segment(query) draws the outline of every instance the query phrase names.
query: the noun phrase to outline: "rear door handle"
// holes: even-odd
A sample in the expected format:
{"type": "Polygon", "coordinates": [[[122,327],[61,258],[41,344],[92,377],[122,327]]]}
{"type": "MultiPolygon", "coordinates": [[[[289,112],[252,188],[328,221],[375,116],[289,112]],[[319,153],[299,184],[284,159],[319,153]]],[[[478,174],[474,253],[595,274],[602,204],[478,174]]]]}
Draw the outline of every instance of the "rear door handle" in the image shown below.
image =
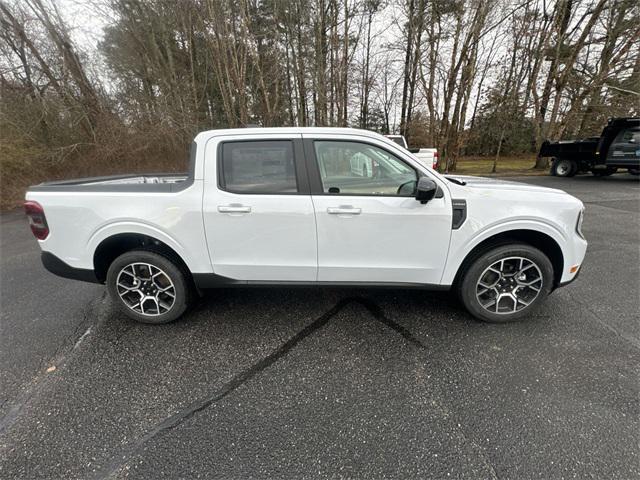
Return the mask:
{"type": "Polygon", "coordinates": [[[341,206],[339,207],[328,207],[327,210],[328,214],[334,214],[338,215],[342,214],[351,215],[359,215],[361,212],[361,208],[357,208],[349,206],[341,206]]]}
{"type": "Polygon", "coordinates": [[[226,206],[218,206],[217,208],[219,213],[250,213],[251,211],[251,207],[249,206],[237,205],[228,205],[226,206]]]}

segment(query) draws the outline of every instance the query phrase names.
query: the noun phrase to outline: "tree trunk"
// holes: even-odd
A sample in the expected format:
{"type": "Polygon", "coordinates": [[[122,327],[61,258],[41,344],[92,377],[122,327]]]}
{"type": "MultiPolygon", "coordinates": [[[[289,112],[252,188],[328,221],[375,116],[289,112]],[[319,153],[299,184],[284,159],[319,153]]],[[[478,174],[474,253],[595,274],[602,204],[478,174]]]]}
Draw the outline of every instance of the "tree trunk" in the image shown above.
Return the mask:
{"type": "Polygon", "coordinates": [[[406,135],[406,117],[409,87],[411,72],[411,65],[414,31],[414,20],[415,0],[409,0],[408,10],[407,19],[408,17],[407,28],[406,48],[404,64],[403,84],[400,123],[400,135],[406,135]]]}

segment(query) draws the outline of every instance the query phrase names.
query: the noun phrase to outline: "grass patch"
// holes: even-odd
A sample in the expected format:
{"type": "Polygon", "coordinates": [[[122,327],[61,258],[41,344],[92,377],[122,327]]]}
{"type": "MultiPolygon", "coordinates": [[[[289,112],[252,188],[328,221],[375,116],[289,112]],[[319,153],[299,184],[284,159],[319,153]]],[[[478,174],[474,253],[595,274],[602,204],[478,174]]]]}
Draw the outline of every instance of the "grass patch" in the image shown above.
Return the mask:
{"type": "Polygon", "coordinates": [[[182,146],[165,145],[162,141],[152,142],[148,140],[123,137],[119,141],[107,142],[103,145],[84,145],[66,147],[46,148],[16,139],[5,141],[0,137],[0,205],[0,211],[10,210],[22,206],[26,190],[29,186],[48,181],[117,174],[131,174],[164,172],[169,173],[186,171],[188,154],[182,146]]]}
{"type": "Polygon", "coordinates": [[[512,157],[502,157],[498,159],[496,173],[492,173],[494,157],[483,157],[475,156],[461,157],[458,161],[455,173],[467,175],[499,176],[534,175],[548,175],[548,170],[534,170],[535,160],[535,156],[512,157]]]}

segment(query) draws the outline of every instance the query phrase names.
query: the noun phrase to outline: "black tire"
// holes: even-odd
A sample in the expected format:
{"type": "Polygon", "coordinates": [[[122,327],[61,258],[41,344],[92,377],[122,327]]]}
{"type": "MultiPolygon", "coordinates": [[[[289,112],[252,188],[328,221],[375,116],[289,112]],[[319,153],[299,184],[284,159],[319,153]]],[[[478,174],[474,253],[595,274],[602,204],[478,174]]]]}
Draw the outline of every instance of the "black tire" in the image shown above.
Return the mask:
{"type": "Polygon", "coordinates": [[[112,299],[123,313],[139,322],[151,324],[163,324],[176,320],[187,310],[193,297],[193,291],[188,273],[169,257],[153,251],[145,250],[134,250],[125,253],[115,259],[109,267],[106,280],[107,288],[112,299]],[[143,298],[143,289],[145,295],[152,294],[136,309],[129,305],[135,304],[137,298],[143,298]],[[155,275],[154,281],[141,280],[143,276],[150,278],[155,275]],[[130,271],[142,276],[134,278],[130,271]],[[135,266],[131,269],[131,264],[145,264],[135,266]],[[120,276],[120,284],[117,283],[120,276]]]}
{"type": "Polygon", "coordinates": [[[562,159],[555,159],[552,164],[551,170],[551,174],[555,176],[562,177],[574,177],[578,170],[578,166],[576,162],[572,160],[562,159]]]}
{"type": "Polygon", "coordinates": [[[604,169],[592,170],[593,175],[596,176],[600,177],[609,176],[617,172],[617,168],[613,167],[608,167],[604,169]]]}
{"type": "MultiPolygon", "coordinates": [[[[478,255],[471,263],[467,265],[457,285],[458,295],[467,310],[476,318],[485,322],[500,323],[512,322],[527,316],[531,313],[543,302],[552,290],[554,275],[553,267],[548,257],[538,249],[526,244],[516,243],[492,248],[478,255]],[[541,281],[529,287],[520,286],[516,281],[516,273],[511,277],[507,276],[499,282],[505,282],[504,290],[512,288],[511,293],[516,292],[523,297],[519,300],[509,296],[499,297],[497,308],[502,312],[490,311],[482,305],[481,300],[477,294],[483,291],[484,287],[479,284],[480,280],[487,279],[486,275],[496,275],[488,268],[504,259],[510,259],[505,261],[505,267],[513,266],[517,269],[521,265],[527,267],[529,261],[536,266],[537,270],[530,267],[527,272],[521,271],[525,278],[522,282],[526,283],[540,275],[541,281]],[[526,263],[520,264],[514,257],[525,259],[526,263]],[[517,308],[515,312],[509,312],[510,308],[517,308]],[[533,289],[539,288],[538,293],[533,289]]],[[[488,293],[483,298],[487,305],[491,303],[491,296],[497,297],[501,284],[495,288],[487,289],[488,293]]]]}
{"type": "Polygon", "coordinates": [[[628,174],[629,173],[636,176],[640,175],[640,169],[634,168],[629,168],[628,170],[628,174]]]}

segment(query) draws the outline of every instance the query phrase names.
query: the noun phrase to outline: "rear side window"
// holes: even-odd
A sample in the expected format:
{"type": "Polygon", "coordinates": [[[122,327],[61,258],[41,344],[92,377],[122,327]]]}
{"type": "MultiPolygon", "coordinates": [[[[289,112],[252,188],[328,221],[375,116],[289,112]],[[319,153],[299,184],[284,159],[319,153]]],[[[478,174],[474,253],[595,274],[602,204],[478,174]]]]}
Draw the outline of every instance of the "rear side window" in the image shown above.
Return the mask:
{"type": "Polygon", "coordinates": [[[296,178],[293,145],[291,141],[284,140],[276,141],[256,141],[226,142],[222,144],[222,156],[220,178],[220,186],[225,190],[236,193],[260,193],[264,194],[297,193],[298,189],[296,178]]]}

